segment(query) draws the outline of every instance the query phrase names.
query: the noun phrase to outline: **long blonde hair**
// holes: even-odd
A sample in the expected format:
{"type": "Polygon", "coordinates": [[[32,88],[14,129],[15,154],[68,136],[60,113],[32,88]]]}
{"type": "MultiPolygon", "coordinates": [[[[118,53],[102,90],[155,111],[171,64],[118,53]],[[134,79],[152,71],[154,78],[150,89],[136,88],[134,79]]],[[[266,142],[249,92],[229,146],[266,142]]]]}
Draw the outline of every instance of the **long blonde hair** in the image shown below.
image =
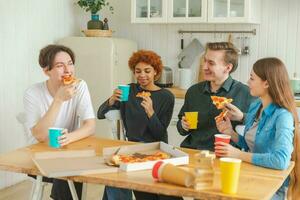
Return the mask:
{"type": "Polygon", "coordinates": [[[276,58],[264,58],[257,61],[253,66],[253,70],[262,80],[267,81],[269,86],[268,91],[274,103],[287,110],[292,113],[294,120],[294,127],[295,125],[294,134],[294,139],[293,141],[294,145],[294,149],[292,155],[292,159],[295,163],[295,166],[290,175],[290,183],[288,191],[288,199],[295,199],[300,198],[300,187],[299,183],[300,179],[300,152],[299,121],[295,102],[292,90],[290,84],[288,74],[286,68],[284,64],[280,59],[276,58]]]}

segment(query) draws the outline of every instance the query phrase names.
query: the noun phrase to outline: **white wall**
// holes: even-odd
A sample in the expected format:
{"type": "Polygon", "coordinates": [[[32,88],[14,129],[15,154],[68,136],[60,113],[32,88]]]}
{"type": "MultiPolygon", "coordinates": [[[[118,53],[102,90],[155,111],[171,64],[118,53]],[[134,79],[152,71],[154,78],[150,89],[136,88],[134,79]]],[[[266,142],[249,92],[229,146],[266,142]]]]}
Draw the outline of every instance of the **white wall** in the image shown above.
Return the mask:
{"type": "MultiPolygon", "coordinates": [[[[74,19],[75,13],[73,0],[0,0],[0,95],[0,153],[7,152],[20,147],[24,145],[24,140],[22,128],[17,122],[15,117],[18,112],[22,111],[23,107],[22,99],[24,90],[33,83],[45,79],[38,64],[38,54],[40,49],[47,44],[52,43],[59,38],[71,35],[78,34],[79,27],[74,19]]],[[[24,176],[0,171],[0,188],[10,185],[20,180],[24,176]]]]}
{"type": "MultiPolygon", "coordinates": [[[[240,60],[240,66],[233,76],[241,81],[246,82],[253,63],[259,58],[269,56],[275,56],[281,58],[287,65],[290,76],[292,77],[294,72],[297,72],[297,76],[300,77],[300,69],[299,65],[300,61],[300,0],[262,0],[262,16],[260,25],[225,25],[221,24],[217,25],[211,24],[158,24],[154,25],[144,24],[130,24],[130,0],[110,0],[111,4],[114,5],[115,12],[112,16],[108,15],[110,22],[110,27],[117,32],[114,33],[115,36],[130,38],[137,41],[140,48],[152,49],[161,55],[163,60],[164,64],[173,67],[176,71],[178,61],[176,58],[180,51],[180,40],[181,36],[176,32],[180,29],[189,30],[250,30],[256,27],[257,31],[257,36],[247,35],[251,37],[250,42],[250,56],[242,56],[240,60]]],[[[227,40],[228,34],[186,34],[184,37],[186,45],[193,37],[197,38],[204,44],[209,41],[218,41],[227,40]]],[[[244,36],[239,34],[234,34],[233,37],[244,36]]],[[[239,40],[235,39],[234,41],[238,46],[239,40]]],[[[107,17],[107,11],[103,14],[107,17]]]]}

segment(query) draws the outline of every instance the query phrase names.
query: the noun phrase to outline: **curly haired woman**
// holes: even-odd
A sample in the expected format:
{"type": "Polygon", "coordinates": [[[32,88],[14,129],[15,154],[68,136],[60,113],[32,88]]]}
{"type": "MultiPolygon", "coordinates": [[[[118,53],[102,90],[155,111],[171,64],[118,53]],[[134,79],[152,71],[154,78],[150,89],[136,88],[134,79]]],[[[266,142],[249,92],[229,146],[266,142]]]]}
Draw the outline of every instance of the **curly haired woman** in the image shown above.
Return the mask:
{"type": "MultiPolygon", "coordinates": [[[[174,95],[170,92],[155,85],[154,81],[158,79],[163,69],[161,58],[155,52],[146,50],[139,50],[133,54],[129,60],[129,66],[133,73],[138,83],[131,83],[128,101],[119,102],[123,91],[115,89],[112,96],[99,107],[98,114],[98,119],[104,119],[106,114],[109,110],[118,109],[120,110],[126,133],[126,135],[129,141],[142,142],[150,142],[161,141],[168,142],[167,128],[171,120],[174,104],[174,95]],[[141,92],[147,93],[149,95],[138,97],[141,92]]],[[[132,199],[130,190],[106,187],[103,199],[132,199]]],[[[142,199],[177,199],[177,197],[172,197],[142,192],[134,191],[135,196],[137,200],[142,199]]]]}

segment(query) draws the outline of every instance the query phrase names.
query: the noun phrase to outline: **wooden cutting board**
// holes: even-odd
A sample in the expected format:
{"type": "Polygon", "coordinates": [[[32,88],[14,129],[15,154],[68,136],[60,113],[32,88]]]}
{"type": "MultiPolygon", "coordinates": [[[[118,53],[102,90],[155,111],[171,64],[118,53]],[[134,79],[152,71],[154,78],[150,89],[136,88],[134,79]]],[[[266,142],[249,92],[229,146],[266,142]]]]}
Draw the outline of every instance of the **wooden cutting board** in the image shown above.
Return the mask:
{"type": "Polygon", "coordinates": [[[203,75],[204,77],[203,72],[203,68],[202,70],[204,63],[204,56],[205,55],[201,56],[200,60],[199,69],[198,78],[198,82],[200,82],[204,81],[203,75]]]}
{"type": "Polygon", "coordinates": [[[45,176],[50,177],[61,177],[82,175],[91,174],[107,173],[118,172],[119,168],[111,166],[106,165],[104,161],[103,157],[96,156],[95,150],[77,150],[75,151],[67,151],[43,152],[35,153],[32,159],[41,173],[45,176]]]}

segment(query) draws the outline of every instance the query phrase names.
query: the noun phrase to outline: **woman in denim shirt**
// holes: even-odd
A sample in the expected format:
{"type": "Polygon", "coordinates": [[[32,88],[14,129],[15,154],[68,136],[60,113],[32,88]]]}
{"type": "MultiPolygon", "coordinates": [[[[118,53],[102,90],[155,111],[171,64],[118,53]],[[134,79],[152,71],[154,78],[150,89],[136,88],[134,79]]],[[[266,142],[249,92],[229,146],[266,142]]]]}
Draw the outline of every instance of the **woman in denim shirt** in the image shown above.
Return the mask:
{"type": "Polygon", "coordinates": [[[251,95],[259,97],[259,99],[251,104],[248,112],[246,116],[236,107],[231,104],[225,105],[229,112],[228,117],[225,117],[223,121],[217,123],[218,130],[223,134],[231,135],[231,139],[241,147],[242,151],[228,144],[221,142],[215,142],[215,153],[220,156],[238,158],[242,160],[259,166],[281,170],[287,169],[291,160],[295,161],[295,166],[290,176],[290,180],[287,179],[281,187],[272,198],[274,200],[284,200],[286,195],[287,187],[289,186],[288,195],[289,199],[296,199],[300,197],[299,190],[300,166],[299,155],[300,153],[299,132],[298,122],[298,118],[292,90],[289,84],[289,79],[287,71],[282,61],[276,58],[265,58],[257,61],[253,66],[248,83],[251,95]],[[233,131],[230,119],[240,121],[245,120],[245,127],[244,136],[239,135],[233,131]]]}

